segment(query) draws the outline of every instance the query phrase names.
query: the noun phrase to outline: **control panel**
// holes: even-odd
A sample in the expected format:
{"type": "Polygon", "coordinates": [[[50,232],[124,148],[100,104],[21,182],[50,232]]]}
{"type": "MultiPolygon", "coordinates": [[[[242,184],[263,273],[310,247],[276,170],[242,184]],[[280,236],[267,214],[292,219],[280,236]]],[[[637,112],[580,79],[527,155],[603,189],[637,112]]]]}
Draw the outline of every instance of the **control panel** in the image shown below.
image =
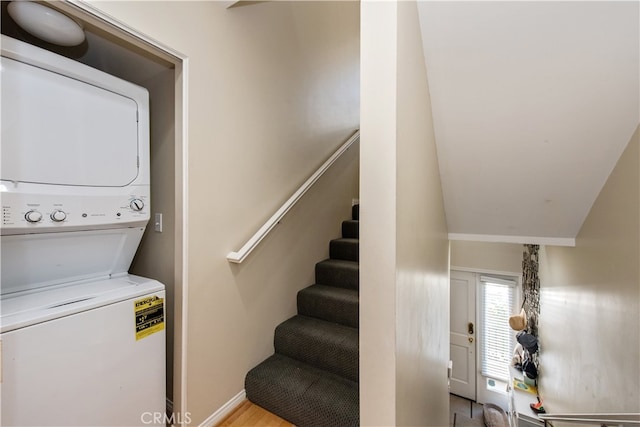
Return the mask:
{"type": "Polygon", "coordinates": [[[89,196],[53,195],[37,194],[1,193],[1,218],[0,229],[3,235],[53,231],[62,228],[70,231],[74,229],[84,229],[92,227],[125,226],[127,222],[139,225],[149,220],[149,196],[145,194],[118,195],[93,197],[89,196]]]}

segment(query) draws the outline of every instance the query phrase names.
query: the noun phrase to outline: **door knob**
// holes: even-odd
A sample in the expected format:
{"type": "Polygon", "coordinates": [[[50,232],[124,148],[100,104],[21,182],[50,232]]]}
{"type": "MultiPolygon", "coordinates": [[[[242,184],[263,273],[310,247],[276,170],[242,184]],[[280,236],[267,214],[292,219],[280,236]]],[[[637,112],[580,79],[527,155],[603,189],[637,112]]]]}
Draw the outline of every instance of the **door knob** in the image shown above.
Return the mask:
{"type": "Polygon", "coordinates": [[[471,322],[469,322],[468,325],[468,333],[469,335],[473,335],[474,333],[474,324],[471,322]]]}

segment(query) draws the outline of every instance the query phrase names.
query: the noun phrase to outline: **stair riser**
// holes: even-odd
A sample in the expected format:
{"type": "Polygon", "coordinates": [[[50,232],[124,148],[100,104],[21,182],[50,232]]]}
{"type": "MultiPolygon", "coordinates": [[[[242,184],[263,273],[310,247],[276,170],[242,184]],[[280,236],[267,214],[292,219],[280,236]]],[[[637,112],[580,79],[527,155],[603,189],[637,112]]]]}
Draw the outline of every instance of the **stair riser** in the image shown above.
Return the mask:
{"type": "Polygon", "coordinates": [[[348,238],[359,239],[359,221],[344,221],[342,224],[342,238],[348,238]]]}
{"type": "Polygon", "coordinates": [[[336,259],[345,260],[359,262],[359,243],[357,239],[337,239],[330,242],[330,259],[336,259]]]}
{"type": "Polygon", "coordinates": [[[347,264],[340,264],[328,262],[322,262],[317,264],[316,263],[315,274],[316,283],[319,284],[357,290],[359,289],[359,270],[358,266],[354,266],[347,264]]]}
{"type": "Polygon", "coordinates": [[[316,367],[344,377],[353,381],[358,381],[358,332],[354,329],[343,327],[336,332],[325,329],[317,329],[305,323],[301,325],[287,321],[279,325],[276,329],[274,337],[274,345],[276,353],[281,354],[316,367]]]}
{"type": "Polygon", "coordinates": [[[357,294],[354,290],[337,289],[332,291],[332,287],[324,287],[325,292],[316,292],[314,288],[318,288],[318,284],[300,291],[297,296],[297,304],[298,314],[311,317],[317,318],[331,322],[355,328],[359,327],[359,307],[357,294]],[[351,293],[344,296],[345,292],[351,293]]]}

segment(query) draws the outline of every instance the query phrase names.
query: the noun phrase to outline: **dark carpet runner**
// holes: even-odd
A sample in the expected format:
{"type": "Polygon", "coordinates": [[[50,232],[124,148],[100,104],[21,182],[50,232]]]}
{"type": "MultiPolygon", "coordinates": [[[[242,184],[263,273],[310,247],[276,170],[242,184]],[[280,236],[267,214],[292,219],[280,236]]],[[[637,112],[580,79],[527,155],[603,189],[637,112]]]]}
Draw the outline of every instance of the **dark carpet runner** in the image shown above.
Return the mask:
{"type": "Polygon", "coordinates": [[[342,238],[330,241],[330,258],[315,264],[316,283],[300,291],[297,296],[298,315],[287,320],[276,327],[274,339],[275,354],[251,370],[244,379],[247,398],[254,403],[300,427],[313,426],[359,426],[358,350],[359,284],[359,205],[352,208],[352,220],[342,222],[342,238]]]}

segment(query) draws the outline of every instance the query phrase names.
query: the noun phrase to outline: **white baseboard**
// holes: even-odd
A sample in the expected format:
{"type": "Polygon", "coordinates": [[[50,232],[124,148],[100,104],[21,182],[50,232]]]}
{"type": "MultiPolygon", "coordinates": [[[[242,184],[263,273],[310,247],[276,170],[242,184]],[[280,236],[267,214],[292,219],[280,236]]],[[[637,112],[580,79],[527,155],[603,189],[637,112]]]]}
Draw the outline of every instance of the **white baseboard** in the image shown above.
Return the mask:
{"type": "Polygon", "coordinates": [[[246,393],[244,389],[227,402],[201,423],[199,427],[210,427],[214,426],[219,423],[234,410],[244,401],[246,397],[246,393]]]}

